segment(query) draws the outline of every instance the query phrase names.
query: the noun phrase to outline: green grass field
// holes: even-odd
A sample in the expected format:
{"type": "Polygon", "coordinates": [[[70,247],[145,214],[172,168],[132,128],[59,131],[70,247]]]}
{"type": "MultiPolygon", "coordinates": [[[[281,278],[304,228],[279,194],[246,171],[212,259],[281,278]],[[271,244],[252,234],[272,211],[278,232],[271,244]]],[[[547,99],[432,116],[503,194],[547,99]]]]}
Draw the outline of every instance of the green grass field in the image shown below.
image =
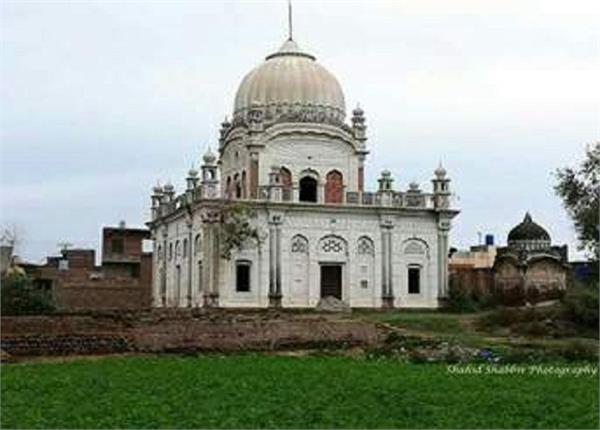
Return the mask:
{"type": "Polygon", "coordinates": [[[174,356],[105,358],[57,363],[37,363],[2,365],[1,391],[2,397],[1,428],[180,428],[203,427],[234,428],[312,427],[371,428],[598,428],[598,395],[597,376],[564,377],[533,375],[457,375],[449,373],[445,364],[408,364],[390,360],[369,360],[344,357],[290,357],[256,355],[183,357],[174,356]]]}

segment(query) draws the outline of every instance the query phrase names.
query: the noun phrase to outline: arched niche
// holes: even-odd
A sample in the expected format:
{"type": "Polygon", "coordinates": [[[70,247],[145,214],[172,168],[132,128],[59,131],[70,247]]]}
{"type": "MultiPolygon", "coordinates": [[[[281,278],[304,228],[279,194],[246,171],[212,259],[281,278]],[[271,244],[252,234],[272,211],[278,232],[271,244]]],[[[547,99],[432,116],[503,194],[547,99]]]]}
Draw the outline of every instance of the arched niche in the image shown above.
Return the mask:
{"type": "Polygon", "coordinates": [[[342,203],[343,199],[343,192],[344,188],[343,181],[343,177],[342,173],[337,170],[332,170],[326,175],[325,194],[325,203],[330,203],[337,204],[342,203]]]}

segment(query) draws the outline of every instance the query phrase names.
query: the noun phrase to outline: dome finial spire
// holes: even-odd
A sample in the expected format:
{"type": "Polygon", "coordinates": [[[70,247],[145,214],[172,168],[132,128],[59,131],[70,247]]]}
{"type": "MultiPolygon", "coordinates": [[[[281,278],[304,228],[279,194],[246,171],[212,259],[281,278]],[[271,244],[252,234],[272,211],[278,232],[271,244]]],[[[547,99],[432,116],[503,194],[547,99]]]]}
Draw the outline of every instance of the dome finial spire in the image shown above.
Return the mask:
{"type": "Polygon", "coordinates": [[[292,29],[293,31],[292,22],[292,5],[291,0],[288,0],[288,40],[293,40],[293,34],[292,29]]]}

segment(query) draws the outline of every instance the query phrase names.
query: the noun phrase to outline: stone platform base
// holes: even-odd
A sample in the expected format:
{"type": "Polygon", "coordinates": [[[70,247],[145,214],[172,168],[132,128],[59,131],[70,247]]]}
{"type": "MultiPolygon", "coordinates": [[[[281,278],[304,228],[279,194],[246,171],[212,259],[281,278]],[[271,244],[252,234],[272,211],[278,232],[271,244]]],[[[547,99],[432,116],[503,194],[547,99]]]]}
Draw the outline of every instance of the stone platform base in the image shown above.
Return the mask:
{"type": "Polygon", "coordinates": [[[18,356],[92,354],[135,352],[182,352],[221,351],[226,352],[306,348],[361,346],[375,345],[380,335],[374,323],[356,320],[344,315],[292,312],[272,310],[240,311],[217,309],[202,309],[198,310],[157,310],[144,312],[116,313],[109,312],[80,315],[1,317],[2,332],[0,348],[12,357],[18,356]]]}

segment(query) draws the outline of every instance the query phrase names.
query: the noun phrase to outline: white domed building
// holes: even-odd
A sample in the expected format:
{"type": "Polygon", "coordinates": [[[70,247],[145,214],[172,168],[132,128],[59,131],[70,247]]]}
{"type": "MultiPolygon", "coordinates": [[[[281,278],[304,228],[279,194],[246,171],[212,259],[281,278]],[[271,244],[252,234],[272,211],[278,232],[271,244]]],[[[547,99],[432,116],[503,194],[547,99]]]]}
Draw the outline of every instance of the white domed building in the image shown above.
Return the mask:
{"type": "Polygon", "coordinates": [[[243,78],[235,97],[232,119],[221,124],[218,154],[204,154],[200,171],[189,170],[185,191],[177,195],[172,186],[153,188],[152,219],[148,224],[154,236],[153,301],[156,307],[278,307],[313,308],[323,298],[332,296],[352,307],[436,308],[447,295],[448,237],[452,218],[459,212],[450,208],[450,181],[441,165],[434,173],[431,192],[424,192],[416,182],[404,191],[395,189],[391,171],[382,171],[376,192],[366,191],[364,181],[365,160],[368,154],[365,113],[356,107],[347,123],[346,102],[339,81],[290,37],[277,52],[271,54],[243,78]],[[223,223],[223,214],[231,207],[249,209],[253,215],[246,220],[260,240],[245,240],[224,256],[223,248],[235,240],[223,223]]]}

